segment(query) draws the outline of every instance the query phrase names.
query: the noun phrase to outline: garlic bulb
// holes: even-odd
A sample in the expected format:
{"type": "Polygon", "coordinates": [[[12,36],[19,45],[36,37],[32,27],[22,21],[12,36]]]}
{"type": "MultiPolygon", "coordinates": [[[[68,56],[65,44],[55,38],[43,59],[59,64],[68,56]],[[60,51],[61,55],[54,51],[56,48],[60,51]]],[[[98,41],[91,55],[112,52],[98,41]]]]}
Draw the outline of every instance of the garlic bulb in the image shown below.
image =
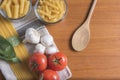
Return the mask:
{"type": "Polygon", "coordinates": [[[41,43],[46,47],[48,47],[52,45],[53,43],[53,37],[51,35],[47,34],[41,37],[41,43]]]}
{"type": "Polygon", "coordinates": [[[25,40],[24,38],[23,43],[29,42],[30,43],[36,44],[40,42],[40,33],[38,32],[33,28],[29,28],[28,30],[27,28],[25,35],[25,40]]]}
{"type": "Polygon", "coordinates": [[[46,47],[39,43],[39,44],[36,45],[35,48],[34,52],[38,52],[42,54],[46,53],[45,52],[45,49],[46,47]]]}
{"type": "Polygon", "coordinates": [[[47,55],[56,54],[54,53],[58,52],[57,48],[56,47],[52,45],[52,46],[47,47],[45,52],[46,52],[47,55]]]}

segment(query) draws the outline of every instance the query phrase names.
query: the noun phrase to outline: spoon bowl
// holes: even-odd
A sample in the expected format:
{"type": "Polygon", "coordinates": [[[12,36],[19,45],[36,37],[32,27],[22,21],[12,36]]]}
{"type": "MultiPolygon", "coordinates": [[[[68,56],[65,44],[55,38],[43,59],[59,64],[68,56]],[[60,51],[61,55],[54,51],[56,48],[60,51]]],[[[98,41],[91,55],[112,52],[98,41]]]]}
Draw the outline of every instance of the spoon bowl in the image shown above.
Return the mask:
{"type": "Polygon", "coordinates": [[[79,36],[78,35],[74,35],[72,40],[72,45],[73,45],[73,47],[76,51],[80,51],[87,47],[88,44],[90,39],[90,31],[84,28],[83,29],[80,29],[80,31],[76,31],[76,33],[75,34],[79,34],[79,36]],[[76,41],[73,41],[73,40],[76,40],[76,41]],[[76,39],[77,39],[77,40],[76,39]]]}
{"type": "Polygon", "coordinates": [[[92,14],[94,9],[97,2],[97,0],[93,0],[93,3],[91,7],[88,15],[86,20],[85,21],[75,32],[72,38],[72,45],[74,50],[77,51],[81,51],[86,48],[90,40],[90,32],[89,25],[92,14]]]}

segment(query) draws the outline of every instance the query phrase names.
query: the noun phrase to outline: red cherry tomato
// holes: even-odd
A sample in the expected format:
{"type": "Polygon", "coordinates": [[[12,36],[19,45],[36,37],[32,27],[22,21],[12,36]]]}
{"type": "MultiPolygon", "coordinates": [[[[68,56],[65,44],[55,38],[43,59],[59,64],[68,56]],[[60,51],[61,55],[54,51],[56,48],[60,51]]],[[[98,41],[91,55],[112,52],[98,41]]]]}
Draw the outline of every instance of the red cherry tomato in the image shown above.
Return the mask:
{"type": "Polygon", "coordinates": [[[32,71],[36,72],[40,72],[44,71],[47,67],[47,59],[45,55],[43,54],[41,54],[37,52],[38,53],[33,53],[29,60],[29,67],[32,71]]]}
{"type": "Polygon", "coordinates": [[[39,77],[39,80],[60,80],[59,76],[56,71],[49,69],[45,70],[39,77]]]}
{"type": "Polygon", "coordinates": [[[67,57],[65,56],[66,55],[60,52],[58,52],[48,57],[48,65],[50,69],[57,71],[59,71],[65,68],[67,64],[67,57]]]}

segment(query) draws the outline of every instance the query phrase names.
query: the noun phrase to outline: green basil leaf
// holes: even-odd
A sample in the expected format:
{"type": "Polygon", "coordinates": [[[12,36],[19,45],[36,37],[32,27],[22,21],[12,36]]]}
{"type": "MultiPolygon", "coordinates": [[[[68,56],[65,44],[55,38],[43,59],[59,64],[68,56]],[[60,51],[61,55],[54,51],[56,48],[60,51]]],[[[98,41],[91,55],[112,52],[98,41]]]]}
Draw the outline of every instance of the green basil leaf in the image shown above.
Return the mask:
{"type": "Polygon", "coordinates": [[[0,54],[3,54],[4,56],[9,58],[14,57],[16,56],[14,50],[14,49],[10,43],[4,38],[1,36],[0,37],[0,51],[1,53],[0,54]]]}
{"type": "Polygon", "coordinates": [[[19,58],[16,57],[12,58],[7,58],[3,56],[0,55],[0,59],[2,59],[6,61],[17,63],[21,62],[19,58]]]}
{"type": "Polygon", "coordinates": [[[21,62],[19,58],[15,57],[13,58],[12,58],[9,60],[15,63],[17,63],[21,62]]]}
{"type": "Polygon", "coordinates": [[[14,36],[7,38],[7,39],[12,46],[16,46],[19,45],[20,41],[19,40],[16,36],[14,36]]]}
{"type": "Polygon", "coordinates": [[[18,58],[16,58],[16,55],[13,47],[4,37],[0,36],[0,59],[2,59],[8,61],[17,62],[18,58]]]}

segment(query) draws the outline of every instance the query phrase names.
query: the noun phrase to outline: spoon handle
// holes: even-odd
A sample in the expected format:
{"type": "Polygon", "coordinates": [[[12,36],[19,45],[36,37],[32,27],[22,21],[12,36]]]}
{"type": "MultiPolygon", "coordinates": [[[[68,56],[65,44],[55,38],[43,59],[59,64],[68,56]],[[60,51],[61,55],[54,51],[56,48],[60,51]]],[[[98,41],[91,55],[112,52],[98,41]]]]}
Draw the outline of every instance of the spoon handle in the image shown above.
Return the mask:
{"type": "Polygon", "coordinates": [[[94,10],[95,6],[97,2],[97,0],[93,0],[92,5],[90,8],[87,18],[88,22],[90,22],[91,17],[94,10]]]}

